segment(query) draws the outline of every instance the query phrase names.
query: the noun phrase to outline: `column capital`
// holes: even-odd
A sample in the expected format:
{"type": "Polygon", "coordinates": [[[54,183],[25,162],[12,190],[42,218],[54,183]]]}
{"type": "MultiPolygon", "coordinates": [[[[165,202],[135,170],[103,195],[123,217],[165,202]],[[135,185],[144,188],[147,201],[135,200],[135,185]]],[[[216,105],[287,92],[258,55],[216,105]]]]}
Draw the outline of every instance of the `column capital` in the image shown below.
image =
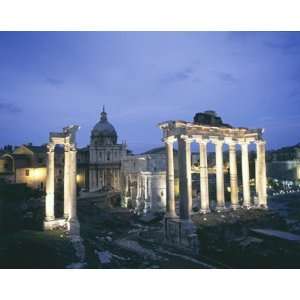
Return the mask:
{"type": "Polygon", "coordinates": [[[76,152],[77,152],[76,145],[75,144],[71,144],[69,145],[70,149],[69,151],[76,152]]]}
{"type": "Polygon", "coordinates": [[[65,143],[67,144],[64,144],[64,152],[69,152],[71,147],[69,143],[65,143]]]}
{"type": "Polygon", "coordinates": [[[170,137],[166,137],[163,139],[163,143],[164,142],[168,144],[173,144],[176,140],[177,139],[173,136],[168,136],[170,137]]]}
{"type": "Polygon", "coordinates": [[[233,143],[228,143],[229,149],[229,150],[234,151],[232,150],[236,151],[236,147],[237,143],[235,142],[231,142],[233,143]]]}
{"type": "Polygon", "coordinates": [[[249,145],[250,143],[247,141],[241,141],[240,143],[239,141],[239,145],[242,145],[240,146],[245,147],[249,145]]]}
{"type": "Polygon", "coordinates": [[[222,145],[226,142],[222,139],[220,139],[212,138],[211,141],[213,144],[218,145],[222,145]]]}
{"type": "Polygon", "coordinates": [[[210,141],[206,138],[205,139],[199,138],[195,138],[195,141],[199,144],[201,144],[208,145],[206,144],[210,141]]]}
{"type": "Polygon", "coordinates": [[[266,141],[264,140],[257,140],[254,142],[258,145],[266,145],[266,141]]]}
{"type": "Polygon", "coordinates": [[[224,140],[225,144],[226,144],[230,146],[236,146],[238,143],[238,141],[231,138],[226,138],[226,136],[224,140]]]}
{"type": "Polygon", "coordinates": [[[193,138],[187,135],[179,135],[178,138],[183,140],[187,143],[192,143],[193,142],[193,138]]]}
{"type": "Polygon", "coordinates": [[[47,146],[48,152],[54,152],[55,150],[55,144],[53,143],[49,143],[47,146]]]}
{"type": "Polygon", "coordinates": [[[240,140],[239,139],[238,144],[243,145],[249,145],[250,143],[250,141],[246,140],[240,140]]]}

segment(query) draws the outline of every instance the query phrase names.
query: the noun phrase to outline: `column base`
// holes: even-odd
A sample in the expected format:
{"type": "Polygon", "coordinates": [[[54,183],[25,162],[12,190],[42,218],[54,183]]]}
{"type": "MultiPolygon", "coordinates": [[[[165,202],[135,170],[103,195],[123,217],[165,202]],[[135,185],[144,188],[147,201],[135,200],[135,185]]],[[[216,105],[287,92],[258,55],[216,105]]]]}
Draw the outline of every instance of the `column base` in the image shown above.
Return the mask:
{"type": "Polygon", "coordinates": [[[232,204],[231,207],[232,210],[236,210],[242,207],[238,204],[232,204]]]}
{"type": "Polygon", "coordinates": [[[194,253],[198,253],[199,250],[198,237],[196,233],[196,226],[189,220],[181,220],[179,218],[175,219],[166,219],[164,228],[165,232],[165,242],[179,248],[183,249],[188,250],[194,253]]]}
{"type": "Polygon", "coordinates": [[[242,208],[250,210],[249,209],[253,208],[254,207],[250,204],[244,204],[243,203],[242,208]]]}
{"type": "Polygon", "coordinates": [[[207,214],[211,212],[210,208],[201,208],[199,211],[200,214],[207,214]]]}
{"type": "Polygon", "coordinates": [[[257,209],[261,209],[268,210],[268,205],[266,204],[257,204],[256,207],[257,209]]]}
{"type": "Polygon", "coordinates": [[[174,212],[166,212],[165,214],[165,218],[171,219],[174,218],[172,219],[177,218],[178,218],[177,214],[174,212]]]}
{"type": "Polygon", "coordinates": [[[43,224],[44,230],[54,230],[59,228],[66,227],[67,223],[65,219],[61,218],[63,219],[61,219],[45,220],[43,224]]]}
{"type": "Polygon", "coordinates": [[[70,235],[80,235],[80,224],[77,218],[73,218],[67,221],[67,230],[68,230],[70,235]]]}
{"type": "Polygon", "coordinates": [[[218,206],[214,209],[218,212],[222,212],[226,210],[226,207],[224,206],[218,206]]]}
{"type": "Polygon", "coordinates": [[[50,222],[55,220],[55,217],[54,216],[50,217],[48,217],[46,216],[44,221],[46,222],[50,222]]]}

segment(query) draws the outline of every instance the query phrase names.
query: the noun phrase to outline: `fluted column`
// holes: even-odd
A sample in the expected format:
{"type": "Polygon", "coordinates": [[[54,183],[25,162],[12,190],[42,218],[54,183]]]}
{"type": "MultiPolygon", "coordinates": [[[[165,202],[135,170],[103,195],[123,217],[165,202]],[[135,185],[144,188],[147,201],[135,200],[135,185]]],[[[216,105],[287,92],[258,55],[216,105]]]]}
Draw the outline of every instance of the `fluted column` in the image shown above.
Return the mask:
{"type": "Polygon", "coordinates": [[[256,143],[257,149],[257,161],[256,165],[257,169],[256,176],[258,177],[256,180],[258,195],[258,206],[261,207],[267,208],[267,181],[266,172],[265,151],[265,141],[259,141],[256,143]]]}
{"type": "Polygon", "coordinates": [[[77,151],[76,150],[75,145],[71,145],[70,152],[70,162],[69,160],[70,165],[69,169],[70,177],[69,181],[70,191],[70,197],[69,216],[69,220],[72,221],[77,219],[77,187],[76,183],[77,167],[76,155],[77,151]]]}
{"type": "Polygon", "coordinates": [[[67,218],[69,217],[70,205],[70,145],[68,144],[67,143],[64,147],[64,217],[67,218]]]}
{"type": "Polygon", "coordinates": [[[242,171],[243,191],[243,206],[244,206],[248,208],[251,206],[250,192],[249,173],[249,163],[248,146],[248,142],[243,142],[241,143],[242,155],[242,171]]]}
{"type": "Polygon", "coordinates": [[[223,141],[217,140],[219,141],[214,141],[215,145],[216,159],[216,175],[217,195],[217,205],[216,207],[217,211],[223,210],[225,209],[225,205],[224,184],[224,177],[223,156],[223,141]]]}
{"type": "Polygon", "coordinates": [[[204,213],[208,213],[210,211],[209,202],[209,192],[208,177],[207,156],[207,141],[205,140],[197,140],[199,147],[200,168],[200,212],[204,213]]]}
{"type": "Polygon", "coordinates": [[[190,220],[190,216],[192,205],[192,193],[191,170],[191,157],[190,146],[191,140],[184,136],[180,136],[178,139],[178,151],[179,173],[179,178],[180,200],[180,219],[185,220],[190,220]]]}
{"type": "Polygon", "coordinates": [[[173,144],[175,140],[174,138],[167,138],[165,141],[167,157],[167,172],[166,177],[167,183],[166,181],[167,193],[166,214],[167,217],[174,217],[176,216],[175,203],[175,199],[174,178],[174,161],[173,148],[173,144]]]}
{"type": "Polygon", "coordinates": [[[239,207],[238,190],[238,183],[237,170],[236,151],[236,143],[232,142],[229,145],[229,157],[230,173],[230,177],[231,197],[231,205],[232,209],[236,209],[239,207]]]}
{"type": "Polygon", "coordinates": [[[48,144],[47,161],[47,171],[46,190],[45,217],[46,221],[51,221],[55,219],[54,205],[55,187],[55,145],[53,144],[48,144]]]}

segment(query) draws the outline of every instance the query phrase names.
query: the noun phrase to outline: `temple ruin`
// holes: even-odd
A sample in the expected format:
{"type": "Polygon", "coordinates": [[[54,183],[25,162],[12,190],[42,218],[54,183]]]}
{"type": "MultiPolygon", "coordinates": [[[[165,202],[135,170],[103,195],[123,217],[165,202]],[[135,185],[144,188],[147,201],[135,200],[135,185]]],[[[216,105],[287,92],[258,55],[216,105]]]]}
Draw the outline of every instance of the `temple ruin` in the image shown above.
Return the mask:
{"type": "Polygon", "coordinates": [[[45,213],[44,230],[50,230],[62,226],[67,226],[68,230],[77,230],[79,225],[77,218],[76,207],[76,195],[77,191],[76,186],[76,170],[77,166],[76,157],[76,141],[75,137],[76,133],[79,128],[76,124],[71,126],[65,127],[61,133],[53,132],[50,133],[47,156],[48,156],[47,163],[46,199],[45,208],[45,213]],[[56,145],[64,145],[64,218],[55,218],[55,149],[56,145]]]}
{"type": "Polygon", "coordinates": [[[162,130],[163,134],[163,140],[166,146],[167,158],[167,207],[166,216],[169,218],[177,218],[175,206],[174,179],[174,169],[173,146],[175,142],[178,142],[178,153],[180,202],[179,219],[188,221],[191,217],[192,205],[191,152],[191,143],[196,142],[199,148],[200,166],[200,213],[209,213],[211,210],[209,195],[209,189],[207,159],[207,146],[209,142],[214,145],[216,161],[216,210],[221,211],[225,209],[224,179],[223,162],[223,148],[224,144],[228,144],[229,150],[230,187],[231,197],[231,208],[236,209],[241,206],[247,208],[253,207],[262,208],[267,208],[267,187],[265,153],[265,142],[262,137],[263,129],[250,129],[239,127],[233,127],[228,124],[223,123],[222,119],[215,114],[217,113],[211,111],[196,114],[193,122],[189,122],[178,120],[173,120],[160,123],[159,126],[162,130]],[[256,193],[255,197],[251,197],[250,190],[249,165],[249,145],[253,143],[256,144],[256,173],[255,185],[256,193]],[[238,196],[238,181],[236,151],[237,145],[241,146],[242,166],[242,187],[243,195],[241,200],[238,196]],[[239,204],[242,199],[242,205],[239,204]]]}

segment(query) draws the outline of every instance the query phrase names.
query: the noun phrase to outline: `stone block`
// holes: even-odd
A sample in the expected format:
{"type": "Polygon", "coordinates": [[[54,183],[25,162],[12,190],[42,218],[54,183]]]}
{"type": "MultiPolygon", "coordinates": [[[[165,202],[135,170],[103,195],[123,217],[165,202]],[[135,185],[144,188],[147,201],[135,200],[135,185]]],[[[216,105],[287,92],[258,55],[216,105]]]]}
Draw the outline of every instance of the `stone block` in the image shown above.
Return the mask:
{"type": "Polygon", "coordinates": [[[44,221],[44,230],[53,230],[59,228],[66,227],[67,225],[67,223],[65,219],[61,218],[62,219],[57,219],[49,221],[44,221]]]}

